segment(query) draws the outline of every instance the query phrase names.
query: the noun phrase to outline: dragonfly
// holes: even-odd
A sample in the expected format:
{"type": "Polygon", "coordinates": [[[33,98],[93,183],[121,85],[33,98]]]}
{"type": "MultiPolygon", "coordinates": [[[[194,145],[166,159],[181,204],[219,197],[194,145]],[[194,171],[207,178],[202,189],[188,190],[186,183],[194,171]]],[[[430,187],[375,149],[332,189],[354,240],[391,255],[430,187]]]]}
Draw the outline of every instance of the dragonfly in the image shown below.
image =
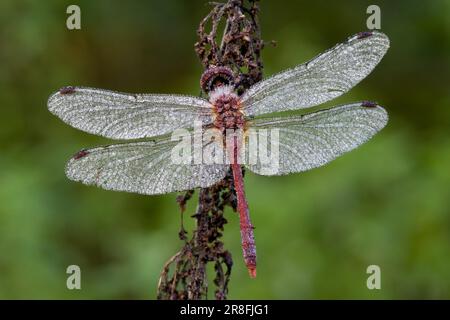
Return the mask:
{"type": "Polygon", "coordinates": [[[231,169],[240,222],[241,243],[244,261],[251,277],[256,277],[256,244],[244,187],[242,164],[237,161],[238,153],[249,145],[248,137],[241,140],[234,139],[231,148],[224,140],[202,141],[202,148],[211,143],[217,143],[233,161],[229,163],[172,163],[170,154],[178,142],[173,140],[170,134],[181,128],[192,128],[194,121],[200,121],[202,128],[214,128],[225,134],[228,129],[278,129],[279,164],[276,172],[266,172],[260,160],[244,166],[252,172],[262,175],[283,175],[301,172],[319,167],[366,142],[387,124],[388,116],[384,108],[375,102],[363,101],[342,105],[300,115],[292,114],[276,114],[285,111],[293,111],[313,107],[331,100],[347,92],[369,74],[380,61],[389,48],[389,38],[380,31],[365,31],[356,34],[305,63],[279,73],[257,83],[241,94],[237,93],[231,69],[223,66],[211,67],[202,75],[201,85],[208,94],[206,98],[184,95],[162,94],[131,94],[85,87],[64,87],[51,95],[48,100],[48,109],[55,115],[71,126],[89,133],[124,141],[114,144],[79,151],[67,163],[65,173],[69,179],[106,189],[152,195],[209,187],[222,180],[231,169]]]}

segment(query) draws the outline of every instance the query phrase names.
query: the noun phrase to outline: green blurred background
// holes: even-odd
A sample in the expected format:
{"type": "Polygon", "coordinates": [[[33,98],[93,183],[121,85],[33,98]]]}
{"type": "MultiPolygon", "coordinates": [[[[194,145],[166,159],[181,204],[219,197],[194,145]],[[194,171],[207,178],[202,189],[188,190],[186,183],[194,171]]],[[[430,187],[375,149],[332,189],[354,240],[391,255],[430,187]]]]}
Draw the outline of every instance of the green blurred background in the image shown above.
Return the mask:
{"type": "MultiPolygon", "coordinates": [[[[228,209],[224,242],[233,254],[234,262],[229,298],[297,299],[302,298],[450,298],[450,16],[450,1],[264,1],[261,5],[262,38],[277,41],[277,47],[267,46],[263,53],[266,76],[309,59],[350,35],[366,29],[366,6],[377,3],[381,8],[382,30],[391,38],[391,49],[373,73],[349,93],[327,105],[370,99],[385,105],[391,117],[388,126],[370,142],[324,167],[301,174],[279,177],[263,177],[248,173],[245,182],[258,245],[258,278],[250,280],[242,260],[237,215],[228,209]],[[382,290],[368,290],[366,268],[372,264],[380,265],[382,273],[382,290]]],[[[72,128],[47,112],[46,101],[51,92],[65,85],[82,85],[132,92],[180,93],[197,95],[201,68],[193,50],[198,22],[210,10],[205,1],[145,0],[119,1],[7,1],[0,3],[0,298],[36,298],[88,299],[123,298],[154,299],[161,265],[183,245],[177,235],[180,224],[176,195],[146,196],[106,191],[69,181],[64,174],[65,161],[79,149],[111,142],[72,128]],[[72,264],[80,265],[82,272],[82,290],[69,291],[66,287],[66,267],[72,264]],[[66,27],[66,8],[70,3],[81,6],[81,31],[69,31],[66,27]]],[[[195,210],[195,199],[189,203],[188,212],[195,210]]],[[[191,231],[193,222],[189,217],[186,222],[191,231]]]]}

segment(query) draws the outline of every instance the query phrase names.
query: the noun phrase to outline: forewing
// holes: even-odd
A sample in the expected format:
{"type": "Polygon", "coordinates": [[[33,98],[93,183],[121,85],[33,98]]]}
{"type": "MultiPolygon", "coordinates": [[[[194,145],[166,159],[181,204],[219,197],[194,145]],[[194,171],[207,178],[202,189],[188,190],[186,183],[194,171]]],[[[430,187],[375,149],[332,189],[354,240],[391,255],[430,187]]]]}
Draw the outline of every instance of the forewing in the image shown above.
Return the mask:
{"type": "Polygon", "coordinates": [[[228,169],[225,165],[212,164],[208,165],[187,163],[174,163],[171,157],[172,149],[181,141],[172,141],[168,136],[150,141],[117,144],[80,151],[67,163],[66,174],[71,180],[78,181],[88,185],[94,185],[104,189],[152,195],[192,189],[198,187],[208,187],[224,178],[228,169]]]}
{"type": "MultiPolygon", "coordinates": [[[[267,144],[270,152],[278,150],[278,157],[273,157],[269,162],[258,156],[258,161],[247,165],[250,170],[258,174],[267,175],[281,175],[304,171],[321,166],[331,161],[344,153],[354,149],[372,137],[386,125],[388,118],[386,111],[380,106],[370,102],[362,102],[337,107],[301,116],[296,116],[254,120],[251,124],[251,130],[256,130],[258,140],[267,138],[267,144]],[[271,131],[278,130],[278,139],[271,131]]],[[[257,153],[266,152],[260,148],[257,153]]],[[[246,150],[249,149],[247,140],[246,150]]]]}
{"type": "Polygon", "coordinates": [[[330,100],[348,91],[370,73],[383,57],[389,47],[389,38],[381,32],[372,31],[370,32],[363,32],[349,38],[344,42],[323,53],[306,63],[289,70],[282,72],[252,86],[244,95],[242,99],[246,114],[252,116],[268,113],[312,107],[330,100]]]}
{"type": "Polygon", "coordinates": [[[191,96],[152,94],[129,94],[106,90],[80,87],[66,87],[51,95],[48,100],[48,107],[51,112],[75,128],[91,133],[114,139],[132,139],[150,137],[166,134],[178,128],[189,128],[194,126],[194,121],[198,120],[205,124],[212,122],[210,105],[206,100],[191,96]]]}

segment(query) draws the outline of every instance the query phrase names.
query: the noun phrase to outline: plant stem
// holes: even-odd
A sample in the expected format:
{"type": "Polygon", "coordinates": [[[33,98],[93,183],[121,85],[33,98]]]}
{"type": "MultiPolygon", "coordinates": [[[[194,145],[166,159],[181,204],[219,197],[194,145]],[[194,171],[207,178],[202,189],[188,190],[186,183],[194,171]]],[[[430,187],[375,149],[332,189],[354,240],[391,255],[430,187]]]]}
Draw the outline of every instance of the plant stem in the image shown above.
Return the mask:
{"type": "MultiPolygon", "coordinates": [[[[214,186],[199,190],[198,204],[196,212],[193,216],[197,221],[196,228],[193,232],[192,238],[188,240],[182,224],[179,236],[184,243],[184,247],[165,264],[158,285],[158,299],[208,299],[208,287],[206,267],[208,263],[213,263],[215,274],[214,283],[215,289],[214,298],[220,300],[227,298],[229,282],[233,263],[230,252],[225,249],[221,239],[224,227],[227,222],[224,216],[224,208],[230,206],[235,212],[237,208],[237,201],[233,181],[233,174],[230,170],[225,178],[214,186]]],[[[236,75],[235,86],[237,93],[241,94],[252,85],[262,79],[262,71],[263,67],[260,55],[264,45],[261,39],[258,18],[259,9],[258,0],[229,0],[224,3],[211,3],[212,9],[200,23],[197,32],[199,40],[195,45],[195,50],[205,70],[212,66],[226,66],[232,69],[236,75]],[[224,22],[224,29],[220,31],[221,22],[224,22]]],[[[189,191],[177,198],[182,212],[184,212],[186,203],[191,197],[194,191],[189,191]]]]}

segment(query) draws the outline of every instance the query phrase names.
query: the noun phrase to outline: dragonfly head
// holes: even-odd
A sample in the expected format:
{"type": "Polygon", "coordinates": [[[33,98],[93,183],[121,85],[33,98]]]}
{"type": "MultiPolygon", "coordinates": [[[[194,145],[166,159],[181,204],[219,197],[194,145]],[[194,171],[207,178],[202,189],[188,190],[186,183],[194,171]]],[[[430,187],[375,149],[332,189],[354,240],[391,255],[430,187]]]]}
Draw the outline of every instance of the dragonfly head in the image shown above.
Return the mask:
{"type": "Polygon", "coordinates": [[[233,85],[234,83],[235,76],[233,72],[230,68],[222,66],[210,66],[202,75],[200,81],[200,85],[203,91],[208,94],[209,93],[218,87],[225,85],[233,85]]]}

